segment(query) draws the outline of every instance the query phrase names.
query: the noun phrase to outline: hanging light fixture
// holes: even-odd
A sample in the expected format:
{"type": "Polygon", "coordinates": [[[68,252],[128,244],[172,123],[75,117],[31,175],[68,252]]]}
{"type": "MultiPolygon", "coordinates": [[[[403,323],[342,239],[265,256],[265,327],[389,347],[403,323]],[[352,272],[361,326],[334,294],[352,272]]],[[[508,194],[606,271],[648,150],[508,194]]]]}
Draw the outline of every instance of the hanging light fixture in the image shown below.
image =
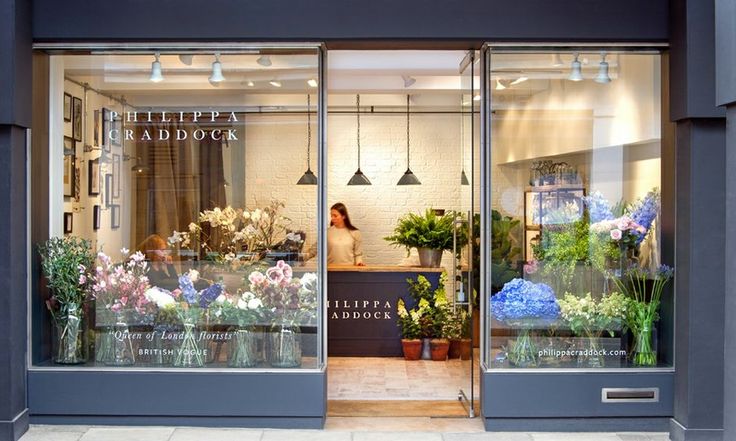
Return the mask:
{"type": "Polygon", "coordinates": [[[136,163],[131,167],[131,171],[141,174],[149,171],[148,167],[142,164],[142,158],[139,156],[134,157],[136,163]]]}
{"type": "Polygon", "coordinates": [[[152,82],[157,83],[163,81],[164,79],[162,72],[161,64],[159,59],[161,54],[157,51],[154,55],[156,61],[152,62],[151,73],[149,80],[152,82]]]}
{"type": "Polygon", "coordinates": [[[358,162],[358,167],[356,171],[349,181],[347,185],[372,185],[368,178],[364,175],[360,168],[360,98],[359,93],[356,97],[357,117],[357,140],[358,162]]]}
{"type": "Polygon", "coordinates": [[[262,66],[267,67],[271,66],[272,62],[269,55],[263,55],[257,59],[257,63],[262,66]]]}
{"type": "Polygon", "coordinates": [[[407,145],[407,169],[400,179],[397,183],[397,185],[421,185],[421,183],[417,177],[413,173],[410,168],[410,113],[409,109],[410,101],[410,95],[407,94],[406,99],[407,135],[406,133],[407,145]]]}
{"type": "Polygon", "coordinates": [[[599,64],[599,72],[594,80],[595,82],[603,84],[611,82],[611,79],[609,75],[609,64],[605,61],[606,53],[605,51],[601,51],[601,60],[599,64]]]}
{"type": "Polygon", "coordinates": [[[307,145],[307,169],[301,178],[298,180],[297,185],[317,185],[318,181],[317,177],[311,170],[310,164],[311,160],[311,102],[310,95],[307,95],[307,117],[308,122],[307,127],[308,128],[307,133],[308,140],[307,145]]]}
{"type": "Polygon", "coordinates": [[[464,148],[465,138],[464,123],[465,119],[464,110],[463,108],[465,104],[462,100],[461,96],[461,110],[460,114],[461,118],[461,132],[460,136],[461,142],[460,141],[461,149],[461,185],[470,185],[464,169],[465,159],[464,160],[465,146],[464,148]]]}
{"type": "Polygon", "coordinates": [[[222,66],[219,60],[220,52],[215,53],[215,60],[212,64],[212,73],[209,79],[210,83],[217,83],[225,81],[225,77],[223,75],[222,70],[222,66]]]}
{"type": "Polygon", "coordinates": [[[573,81],[582,81],[583,79],[581,68],[581,64],[578,59],[579,55],[576,51],[574,54],[574,59],[571,65],[571,71],[568,77],[568,80],[573,81]]]}

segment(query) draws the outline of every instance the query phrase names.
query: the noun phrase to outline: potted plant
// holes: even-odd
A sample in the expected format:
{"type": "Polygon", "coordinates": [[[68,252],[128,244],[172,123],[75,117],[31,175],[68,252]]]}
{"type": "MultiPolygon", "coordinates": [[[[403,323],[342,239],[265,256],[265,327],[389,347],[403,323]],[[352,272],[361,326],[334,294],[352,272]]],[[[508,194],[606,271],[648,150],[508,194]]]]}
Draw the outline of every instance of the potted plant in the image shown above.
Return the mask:
{"type": "Polygon", "coordinates": [[[422,350],[422,342],[420,338],[422,331],[420,322],[429,302],[420,302],[420,307],[407,311],[405,303],[403,299],[399,299],[397,306],[398,320],[398,324],[401,329],[402,341],[401,339],[403,352],[405,360],[419,360],[422,350]]]}
{"type": "Polygon", "coordinates": [[[450,340],[450,344],[448,354],[448,358],[466,360],[470,359],[471,351],[470,326],[469,313],[463,309],[458,309],[450,316],[445,326],[444,334],[450,340]]]}
{"type": "Polygon", "coordinates": [[[430,314],[431,320],[431,334],[430,345],[431,359],[434,361],[445,361],[447,358],[450,342],[446,333],[447,324],[452,314],[451,308],[448,302],[444,288],[446,280],[446,273],[442,274],[438,287],[433,291],[433,307],[430,314]]]}
{"type": "Polygon", "coordinates": [[[83,304],[86,299],[86,293],[90,278],[90,270],[94,263],[94,258],[89,241],[70,236],[51,238],[38,247],[42,260],[42,268],[52,295],[45,303],[51,315],[54,326],[53,357],[54,362],[61,364],[74,364],[83,363],[87,361],[86,346],[84,342],[84,311],[83,304]]]}
{"type": "Polygon", "coordinates": [[[426,267],[439,267],[443,250],[453,250],[453,239],[457,238],[456,248],[460,248],[467,243],[467,235],[465,229],[460,229],[455,233],[455,220],[457,215],[454,211],[443,215],[437,215],[433,209],[427,209],[424,215],[409,213],[400,218],[393,234],[384,238],[393,245],[406,247],[408,255],[411,248],[417,248],[421,266],[426,267]]]}

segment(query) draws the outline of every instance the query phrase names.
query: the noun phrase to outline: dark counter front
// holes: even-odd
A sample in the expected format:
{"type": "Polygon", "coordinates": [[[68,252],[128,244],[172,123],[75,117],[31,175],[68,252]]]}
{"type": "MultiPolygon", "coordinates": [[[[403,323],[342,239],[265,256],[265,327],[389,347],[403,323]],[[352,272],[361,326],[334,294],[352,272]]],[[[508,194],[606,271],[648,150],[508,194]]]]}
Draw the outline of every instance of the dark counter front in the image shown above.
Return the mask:
{"type": "Polygon", "coordinates": [[[443,268],[396,267],[330,267],[328,278],[328,356],[368,356],[401,357],[402,353],[400,329],[397,324],[397,300],[403,297],[409,309],[414,304],[409,295],[407,279],[415,279],[419,274],[424,275],[436,288],[443,268]]]}

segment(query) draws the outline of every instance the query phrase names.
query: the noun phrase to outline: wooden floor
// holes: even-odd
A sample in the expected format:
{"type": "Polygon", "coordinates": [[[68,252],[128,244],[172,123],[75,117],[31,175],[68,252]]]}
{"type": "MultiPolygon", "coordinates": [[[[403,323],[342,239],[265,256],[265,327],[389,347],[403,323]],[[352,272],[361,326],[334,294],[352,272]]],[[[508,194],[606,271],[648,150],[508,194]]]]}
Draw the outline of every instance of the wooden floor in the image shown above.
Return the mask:
{"type": "MultiPolygon", "coordinates": [[[[327,415],[331,417],[468,417],[467,403],[458,400],[329,400],[327,415]]],[[[478,413],[479,405],[476,401],[476,413],[478,413]]]]}

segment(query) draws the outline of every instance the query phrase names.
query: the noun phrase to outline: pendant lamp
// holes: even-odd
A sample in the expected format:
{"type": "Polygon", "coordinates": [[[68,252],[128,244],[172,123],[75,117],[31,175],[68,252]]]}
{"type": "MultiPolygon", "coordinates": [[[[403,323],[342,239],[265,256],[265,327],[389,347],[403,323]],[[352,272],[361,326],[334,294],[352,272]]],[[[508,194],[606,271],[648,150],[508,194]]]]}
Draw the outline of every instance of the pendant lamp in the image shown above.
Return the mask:
{"type": "Polygon", "coordinates": [[[413,173],[410,168],[410,114],[409,109],[410,101],[410,97],[407,93],[406,101],[407,133],[406,140],[407,138],[407,169],[398,182],[397,185],[421,185],[421,183],[417,177],[413,173]]]}
{"type": "Polygon", "coordinates": [[[349,181],[347,185],[372,185],[368,178],[364,175],[360,168],[360,99],[359,94],[356,95],[357,117],[357,140],[358,162],[358,167],[356,171],[349,181]]]}
{"type": "Polygon", "coordinates": [[[307,118],[308,122],[307,129],[308,138],[307,147],[307,169],[301,178],[298,180],[297,185],[317,185],[318,181],[317,177],[311,170],[310,164],[311,160],[311,102],[310,95],[307,95],[307,118]]]}

